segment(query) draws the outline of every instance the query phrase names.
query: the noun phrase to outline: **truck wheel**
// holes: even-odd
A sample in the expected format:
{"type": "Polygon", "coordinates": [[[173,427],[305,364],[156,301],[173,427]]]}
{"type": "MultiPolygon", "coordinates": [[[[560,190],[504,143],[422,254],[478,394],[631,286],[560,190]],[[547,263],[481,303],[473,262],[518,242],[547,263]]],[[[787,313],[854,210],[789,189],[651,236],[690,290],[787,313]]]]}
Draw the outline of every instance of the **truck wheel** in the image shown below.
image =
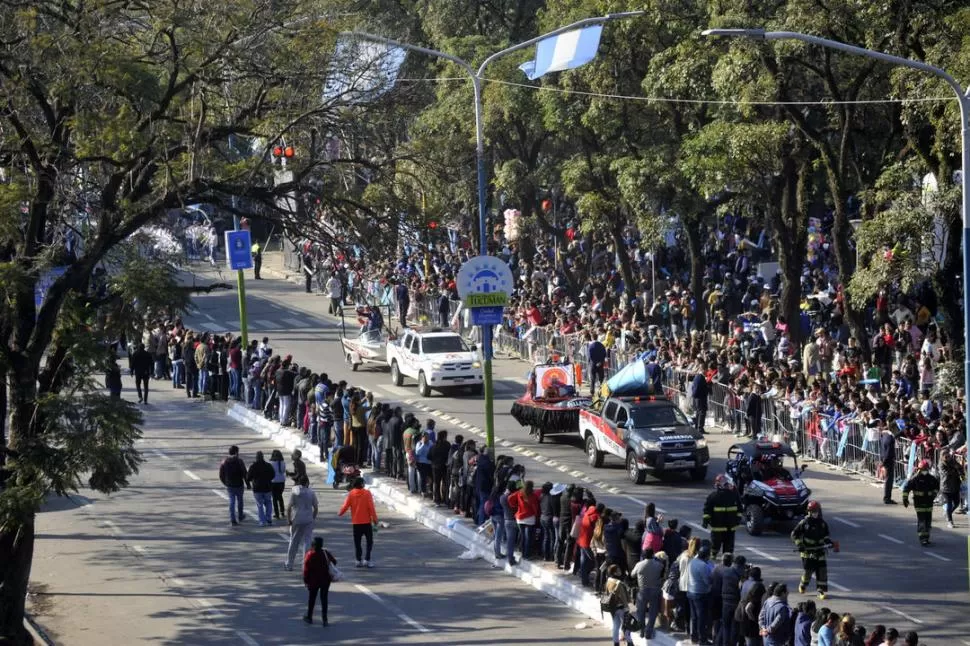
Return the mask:
{"type": "Polygon", "coordinates": [[[403,384],[403,377],[400,371],[398,364],[396,360],[393,360],[391,366],[391,377],[393,385],[401,387],[403,384]]]}
{"type": "Polygon", "coordinates": [[[631,482],[638,485],[644,484],[646,477],[646,471],[638,467],[635,454],[632,451],[627,453],[626,465],[628,476],[631,482]]]}
{"type": "Polygon", "coordinates": [[[758,536],[762,534],[764,521],[764,511],[759,505],[749,504],[745,510],[745,523],[748,533],[753,536],[758,536]]]}
{"type": "Polygon", "coordinates": [[[471,394],[474,396],[480,396],[484,394],[484,384],[478,384],[471,387],[471,394]]]}
{"type": "Polygon", "coordinates": [[[588,464],[592,467],[597,468],[602,467],[604,456],[602,451],[597,450],[595,440],[592,434],[588,434],[586,440],[586,448],[588,464]]]}
{"type": "Polygon", "coordinates": [[[706,480],[707,470],[707,466],[705,466],[696,468],[691,471],[691,479],[696,482],[700,482],[706,480]]]}
{"type": "Polygon", "coordinates": [[[431,394],[431,390],[428,386],[425,375],[423,371],[419,373],[418,380],[418,390],[419,394],[423,397],[429,397],[431,394]]]}

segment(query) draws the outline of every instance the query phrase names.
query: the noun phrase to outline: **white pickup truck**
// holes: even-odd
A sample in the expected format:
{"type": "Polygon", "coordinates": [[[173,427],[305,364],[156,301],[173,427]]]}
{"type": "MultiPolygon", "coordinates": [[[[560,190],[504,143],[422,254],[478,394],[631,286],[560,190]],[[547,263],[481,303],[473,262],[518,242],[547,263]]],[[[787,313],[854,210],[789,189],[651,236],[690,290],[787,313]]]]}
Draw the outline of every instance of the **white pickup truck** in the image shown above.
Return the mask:
{"type": "Polygon", "coordinates": [[[387,362],[390,367],[392,382],[397,386],[401,386],[405,376],[417,380],[419,394],[423,397],[429,397],[432,390],[442,391],[461,388],[470,389],[473,394],[481,394],[484,386],[482,366],[474,345],[470,348],[458,334],[436,328],[426,331],[410,329],[406,329],[397,341],[387,343],[387,362]]]}

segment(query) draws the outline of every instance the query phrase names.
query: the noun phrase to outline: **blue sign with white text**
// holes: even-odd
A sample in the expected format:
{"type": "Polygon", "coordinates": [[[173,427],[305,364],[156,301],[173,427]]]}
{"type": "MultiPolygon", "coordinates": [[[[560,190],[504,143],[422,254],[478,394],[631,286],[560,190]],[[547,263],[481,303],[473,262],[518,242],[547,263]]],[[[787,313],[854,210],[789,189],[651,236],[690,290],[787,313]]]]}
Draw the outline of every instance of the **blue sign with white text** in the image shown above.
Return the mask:
{"type": "Polygon", "coordinates": [[[251,248],[251,240],[250,231],[247,230],[225,231],[225,243],[227,263],[230,270],[238,270],[249,269],[253,267],[253,262],[251,248]]]}
{"type": "Polygon", "coordinates": [[[471,309],[471,321],[473,325],[502,325],[504,308],[501,306],[488,306],[486,307],[476,307],[471,309]]]}

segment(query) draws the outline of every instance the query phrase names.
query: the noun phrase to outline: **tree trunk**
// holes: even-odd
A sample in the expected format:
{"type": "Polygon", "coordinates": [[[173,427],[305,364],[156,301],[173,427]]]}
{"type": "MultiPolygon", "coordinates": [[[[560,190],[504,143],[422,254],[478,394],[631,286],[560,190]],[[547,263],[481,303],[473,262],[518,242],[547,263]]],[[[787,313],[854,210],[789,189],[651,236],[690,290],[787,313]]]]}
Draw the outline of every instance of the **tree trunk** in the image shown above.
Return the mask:
{"type": "Polygon", "coordinates": [[[938,293],[940,293],[942,305],[950,326],[949,332],[953,347],[963,346],[964,336],[964,308],[968,304],[961,304],[962,292],[952,284],[953,276],[961,275],[964,282],[969,278],[963,275],[962,258],[962,248],[963,224],[959,214],[955,217],[950,219],[947,229],[947,238],[941,271],[938,275],[938,293]]]}
{"type": "Polygon", "coordinates": [[[781,176],[780,207],[769,211],[774,220],[772,228],[783,280],[780,306],[781,312],[787,319],[791,342],[796,345],[801,341],[800,309],[801,295],[801,274],[807,254],[807,231],[808,211],[804,194],[807,169],[804,165],[799,169],[790,155],[785,157],[781,176]]]}
{"type": "Polygon", "coordinates": [[[33,641],[23,624],[26,596],[33,554],[35,534],[34,515],[32,514],[29,520],[16,528],[11,528],[0,531],[0,646],[11,646],[32,645],[33,641]]]}
{"type": "MultiPolygon", "coordinates": [[[[703,286],[704,264],[702,254],[702,230],[701,221],[691,218],[685,218],[684,225],[684,230],[687,237],[690,260],[690,281],[691,291],[698,304],[694,312],[694,329],[703,330],[706,323],[706,303],[701,303],[700,299],[703,293],[703,286]]],[[[654,300],[658,296],[654,294],[654,300]]]]}
{"type": "MultiPolygon", "coordinates": [[[[830,195],[833,201],[834,213],[834,222],[832,232],[832,238],[839,275],[839,279],[844,291],[850,280],[855,267],[855,259],[854,252],[849,243],[852,231],[846,210],[846,196],[834,169],[829,166],[827,174],[830,195]]],[[[851,329],[852,333],[856,338],[863,355],[868,357],[870,345],[868,335],[865,328],[864,311],[860,311],[851,303],[847,293],[843,293],[843,310],[845,318],[851,329]]]]}
{"type": "Polygon", "coordinates": [[[637,284],[634,280],[632,268],[628,251],[623,240],[623,226],[627,219],[618,214],[613,223],[611,230],[616,255],[619,260],[621,274],[624,282],[625,290],[628,295],[635,291],[637,284]]]}

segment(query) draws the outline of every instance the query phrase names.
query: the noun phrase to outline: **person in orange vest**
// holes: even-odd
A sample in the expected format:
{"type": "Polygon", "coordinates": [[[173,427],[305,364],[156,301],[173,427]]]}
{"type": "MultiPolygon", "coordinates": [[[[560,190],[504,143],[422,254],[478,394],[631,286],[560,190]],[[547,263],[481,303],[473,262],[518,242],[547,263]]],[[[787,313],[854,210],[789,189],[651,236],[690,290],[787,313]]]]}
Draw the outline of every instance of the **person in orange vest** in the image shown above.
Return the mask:
{"type": "Polygon", "coordinates": [[[363,477],[357,477],[354,482],[352,487],[337,515],[342,516],[350,509],[355,549],[355,567],[373,568],[374,564],[371,559],[374,535],[378,522],[372,494],[364,486],[364,481],[363,477]],[[362,541],[366,537],[366,558],[362,559],[362,541]]]}

